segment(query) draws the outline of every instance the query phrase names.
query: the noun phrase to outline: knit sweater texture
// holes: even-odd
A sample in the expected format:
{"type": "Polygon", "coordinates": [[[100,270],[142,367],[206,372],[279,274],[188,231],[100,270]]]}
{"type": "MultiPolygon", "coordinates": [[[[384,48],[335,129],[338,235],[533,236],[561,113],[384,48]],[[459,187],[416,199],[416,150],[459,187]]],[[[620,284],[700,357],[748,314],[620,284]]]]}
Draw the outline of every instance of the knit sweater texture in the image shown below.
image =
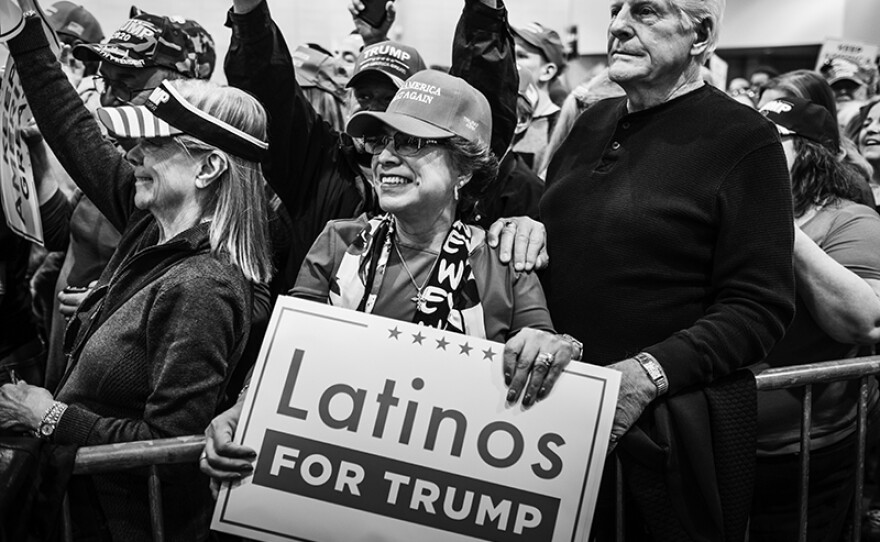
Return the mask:
{"type": "MultiPolygon", "coordinates": [[[[54,437],[58,443],[97,445],[202,433],[212,418],[225,383],[246,342],[252,315],[252,287],[238,268],[211,255],[207,237],[208,223],[202,223],[159,245],[159,225],[150,213],[134,208],[135,169],[101,134],[97,124],[72,88],[48,46],[38,19],[30,18],[23,32],[9,44],[26,94],[42,134],[74,181],[122,234],[119,245],[93,291],[80,308],[68,331],[68,345],[72,347],[70,363],[55,396],[70,406],[59,421],[54,437]]],[[[101,512],[114,540],[151,540],[146,473],[131,471],[91,477],[101,512]]],[[[207,538],[211,504],[207,481],[193,464],[163,470],[163,498],[166,534],[168,540],[199,540],[207,538]]]]}

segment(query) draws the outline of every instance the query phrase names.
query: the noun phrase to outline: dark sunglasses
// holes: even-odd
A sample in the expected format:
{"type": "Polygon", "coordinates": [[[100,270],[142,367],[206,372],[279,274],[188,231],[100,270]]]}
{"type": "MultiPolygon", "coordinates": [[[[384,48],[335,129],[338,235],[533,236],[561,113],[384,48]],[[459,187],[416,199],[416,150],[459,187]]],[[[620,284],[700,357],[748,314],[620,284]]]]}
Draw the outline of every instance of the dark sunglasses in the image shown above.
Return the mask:
{"type": "Polygon", "coordinates": [[[373,155],[379,155],[392,141],[395,152],[399,155],[407,157],[417,154],[420,150],[429,145],[436,145],[441,144],[439,140],[418,137],[399,132],[391,136],[387,135],[373,136],[367,136],[363,138],[364,146],[365,151],[373,155]]]}

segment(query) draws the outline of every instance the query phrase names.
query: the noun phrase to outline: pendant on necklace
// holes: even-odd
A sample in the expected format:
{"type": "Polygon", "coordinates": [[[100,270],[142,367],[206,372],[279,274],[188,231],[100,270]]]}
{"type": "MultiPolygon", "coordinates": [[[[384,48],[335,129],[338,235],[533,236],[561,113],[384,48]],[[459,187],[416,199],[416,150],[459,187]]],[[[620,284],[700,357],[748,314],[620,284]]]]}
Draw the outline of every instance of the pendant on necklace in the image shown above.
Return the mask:
{"type": "Polygon", "coordinates": [[[421,290],[417,290],[417,295],[411,298],[412,302],[416,303],[418,312],[425,312],[427,307],[427,299],[424,294],[421,290]]]}

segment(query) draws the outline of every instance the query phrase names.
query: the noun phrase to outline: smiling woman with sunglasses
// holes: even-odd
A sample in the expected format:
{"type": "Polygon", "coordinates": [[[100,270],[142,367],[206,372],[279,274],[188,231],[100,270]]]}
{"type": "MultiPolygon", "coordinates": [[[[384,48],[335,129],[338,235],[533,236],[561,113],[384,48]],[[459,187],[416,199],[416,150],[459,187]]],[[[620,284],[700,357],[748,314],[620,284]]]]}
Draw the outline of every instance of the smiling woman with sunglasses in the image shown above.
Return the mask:
{"type": "Polygon", "coordinates": [[[510,339],[505,356],[505,378],[510,386],[509,401],[517,401],[522,391],[522,404],[529,406],[549,392],[575,350],[571,342],[554,334],[542,291],[536,276],[519,273],[501,262],[485,242],[485,231],[467,224],[475,218],[477,202],[497,175],[498,162],[489,149],[492,116],[486,98],[462,79],[427,69],[412,76],[396,94],[386,112],[360,112],[348,123],[348,134],[362,138],[365,150],[372,154],[373,186],[384,215],[330,222],[311,249],[301,269],[292,294],[322,302],[502,342],[510,339]]]}
{"type": "MultiPolygon", "coordinates": [[[[496,250],[488,247],[483,229],[467,224],[476,215],[476,203],[497,174],[498,162],[489,149],[492,116],[486,98],[462,79],[428,69],[411,76],[397,92],[385,113],[366,111],[354,115],[347,125],[348,134],[363,140],[365,150],[372,154],[373,186],[384,215],[330,221],[312,247],[301,267],[292,296],[506,343],[503,368],[508,390],[507,401],[529,407],[547,395],[571,359],[579,359],[580,344],[568,337],[554,334],[542,289],[535,275],[515,271],[512,265],[500,263],[496,250]]],[[[216,481],[238,479],[247,474],[255,453],[222,437],[234,425],[241,411],[242,402],[217,417],[207,431],[208,441],[201,462],[203,471],[216,481]]]]}
{"type": "Polygon", "coordinates": [[[523,405],[529,406],[546,394],[572,357],[573,345],[553,332],[542,289],[535,276],[519,273],[501,262],[485,242],[485,231],[467,224],[476,216],[476,204],[496,177],[498,162],[489,149],[492,116],[486,98],[462,79],[427,69],[412,76],[396,94],[386,112],[360,112],[351,119],[347,128],[350,135],[363,138],[364,147],[372,156],[373,184],[383,216],[331,221],[311,249],[299,273],[293,295],[501,342],[509,340],[505,355],[505,377],[510,386],[509,400],[514,403],[522,392],[523,405]]]}

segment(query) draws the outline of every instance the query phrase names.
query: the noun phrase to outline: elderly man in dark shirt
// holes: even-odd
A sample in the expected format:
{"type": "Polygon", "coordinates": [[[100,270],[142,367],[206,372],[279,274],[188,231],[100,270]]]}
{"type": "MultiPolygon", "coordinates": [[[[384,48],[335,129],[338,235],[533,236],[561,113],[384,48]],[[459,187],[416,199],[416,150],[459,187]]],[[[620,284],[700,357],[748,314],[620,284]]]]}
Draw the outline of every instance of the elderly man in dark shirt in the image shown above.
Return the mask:
{"type": "MultiPolygon", "coordinates": [[[[760,360],[782,336],[793,315],[792,208],[785,158],[774,128],[756,113],[703,82],[699,69],[715,47],[725,0],[612,0],[607,52],[611,79],[623,87],[627,96],[599,102],[581,117],[550,166],[540,213],[547,227],[551,263],[548,302],[557,328],[583,342],[583,360],[620,369],[623,383],[611,438],[621,462],[627,500],[627,540],[730,540],[743,538],[750,492],[750,462],[754,453],[754,383],[736,380],[726,388],[717,382],[735,370],[760,360]],[[743,416],[731,425],[742,437],[728,439],[727,425],[738,406],[743,416]]],[[[613,531],[607,508],[609,467],[594,526],[600,540],[612,539],[613,531]]]]}

